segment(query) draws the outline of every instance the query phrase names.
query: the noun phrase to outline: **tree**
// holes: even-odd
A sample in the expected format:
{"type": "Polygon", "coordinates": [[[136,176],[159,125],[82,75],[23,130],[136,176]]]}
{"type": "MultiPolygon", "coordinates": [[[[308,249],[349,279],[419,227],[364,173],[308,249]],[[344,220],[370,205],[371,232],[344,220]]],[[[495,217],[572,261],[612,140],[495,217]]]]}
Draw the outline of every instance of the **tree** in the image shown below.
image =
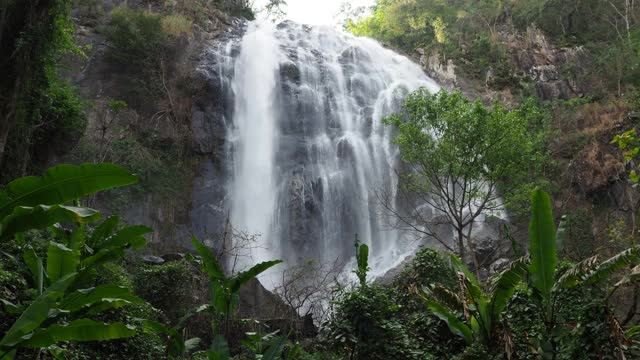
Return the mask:
{"type": "Polygon", "coordinates": [[[42,154],[37,150],[42,144],[60,154],[69,150],[82,134],[86,125],[86,120],[81,102],[74,92],[58,74],[57,64],[61,56],[68,53],[82,54],[80,50],[73,42],[73,32],[74,28],[70,15],[70,0],[52,0],[34,1],[4,0],[0,3],[0,71],[3,75],[0,80],[0,182],[7,182],[15,177],[24,175],[32,167],[46,162],[46,154],[42,154]]]}
{"type": "Polygon", "coordinates": [[[540,139],[531,135],[528,129],[533,117],[538,117],[540,113],[531,101],[526,102],[521,108],[508,112],[498,103],[494,103],[493,109],[488,109],[478,100],[472,102],[458,92],[448,93],[444,91],[432,95],[425,89],[420,89],[408,97],[400,113],[386,118],[385,123],[398,129],[394,141],[399,147],[402,159],[406,165],[399,173],[399,198],[406,201],[408,205],[391,203],[389,194],[382,194],[381,199],[385,208],[391,213],[395,226],[414,231],[435,239],[450,251],[454,251],[448,240],[439,234],[442,225],[453,227],[456,237],[457,247],[456,251],[465,263],[467,247],[476,269],[480,266],[475,255],[475,245],[472,238],[472,231],[483,215],[502,210],[511,203],[503,204],[503,194],[507,199],[533,177],[528,177],[538,171],[537,163],[541,156],[540,139]]]}
{"type": "Polygon", "coordinates": [[[264,11],[266,11],[267,16],[273,19],[273,21],[279,21],[283,19],[286,15],[286,11],[287,3],[285,0],[270,0],[264,8],[264,11]]]}
{"type": "Polygon", "coordinates": [[[274,291],[294,312],[290,313],[291,317],[290,320],[295,321],[299,320],[299,316],[304,317],[312,316],[313,320],[318,323],[324,323],[329,312],[328,305],[332,299],[331,296],[336,284],[335,283],[344,269],[344,264],[336,259],[336,261],[325,263],[318,263],[312,260],[306,261],[305,263],[287,268],[283,270],[280,282],[274,291]]]}

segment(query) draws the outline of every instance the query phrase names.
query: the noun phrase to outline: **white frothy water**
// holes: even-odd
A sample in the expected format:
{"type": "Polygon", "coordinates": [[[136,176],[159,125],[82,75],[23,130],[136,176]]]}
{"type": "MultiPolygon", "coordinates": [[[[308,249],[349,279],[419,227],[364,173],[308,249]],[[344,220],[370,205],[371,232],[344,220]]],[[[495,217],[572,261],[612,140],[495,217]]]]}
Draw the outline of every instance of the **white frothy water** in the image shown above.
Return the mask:
{"type": "Polygon", "coordinates": [[[257,248],[255,256],[259,259],[267,259],[273,254],[268,250],[273,247],[269,242],[272,238],[272,221],[276,202],[275,181],[275,145],[278,139],[273,101],[280,58],[279,50],[272,26],[268,23],[260,24],[252,23],[241,43],[241,52],[234,65],[236,70],[232,85],[232,89],[235,95],[234,126],[231,130],[231,138],[235,148],[234,180],[232,190],[231,221],[235,226],[260,235],[266,241],[257,248]]]}
{"type": "Polygon", "coordinates": [[[230,188],[231,220],[235,227],[260,234],[259,247],[254,251],[251,263],[279,258],[292,265],[310,259],[326,262],[339,258],[347,262],[354,256],[353,243],[356,233],[360,241],[370,246],[370,263],[374,275],[383,273],[400,263],[413,248],[405,242],[400,231],[385,230],[379,215],[383,212],[374,193],[382,189],[395,194],[397,183],[394,169],[399,165],[399,155],[396,147],[391,144],[392,129],[382,124],[382,118],[398,110],[405,96],[422,86],[435,93],[440,88],[423,73],[419,66],[370,39],[354,37],[327,27],[308,27],[288,22],[277,26],[264,22],[250,23],[239,44],[221,46],[220,66],[229,67],[220,74],[229,74],[234,105],[232,119],[227,127],[231,156],[234,162],[230,188]]]}

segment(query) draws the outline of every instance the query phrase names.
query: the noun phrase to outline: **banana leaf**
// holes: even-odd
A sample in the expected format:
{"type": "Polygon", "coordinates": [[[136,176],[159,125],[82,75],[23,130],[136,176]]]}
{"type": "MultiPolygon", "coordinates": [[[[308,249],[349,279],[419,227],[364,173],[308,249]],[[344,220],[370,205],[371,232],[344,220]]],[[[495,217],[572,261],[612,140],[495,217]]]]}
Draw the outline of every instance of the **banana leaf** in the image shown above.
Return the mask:
{"type": "Polygon", "coordinates": [[[9,215],[16,206],[27,206],[63,204],[69,201],[101,191],[117,187],[130,185],[138,181],[138,177],[116,165],[107,163],[100,164],[84,164],[80,166],[68,165],[61,165],[48,169],[42,177],[33,176],[25,177],[10,182],[3,191],[0,191],[0,220],[9,215]]]}

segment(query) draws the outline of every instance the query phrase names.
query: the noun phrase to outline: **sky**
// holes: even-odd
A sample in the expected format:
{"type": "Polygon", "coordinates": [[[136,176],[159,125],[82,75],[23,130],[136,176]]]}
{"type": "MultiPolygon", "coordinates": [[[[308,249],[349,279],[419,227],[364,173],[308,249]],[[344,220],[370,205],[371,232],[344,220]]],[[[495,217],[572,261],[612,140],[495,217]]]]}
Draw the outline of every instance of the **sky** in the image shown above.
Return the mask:
{"type": "MultiPolygon", "coordinates": [[[[369,6],[374,4],[375,0],[287,0],[287,7],[284,9],[287,14],[287,19],[300,23],[312,25],[335,25],[339,21],[337,16],[343,3],[349,3],[353,9],[362,6],[369,6]]],[[[256,8],[262,8],[269,0],[256,0],[255,5],[256,8]]]]}

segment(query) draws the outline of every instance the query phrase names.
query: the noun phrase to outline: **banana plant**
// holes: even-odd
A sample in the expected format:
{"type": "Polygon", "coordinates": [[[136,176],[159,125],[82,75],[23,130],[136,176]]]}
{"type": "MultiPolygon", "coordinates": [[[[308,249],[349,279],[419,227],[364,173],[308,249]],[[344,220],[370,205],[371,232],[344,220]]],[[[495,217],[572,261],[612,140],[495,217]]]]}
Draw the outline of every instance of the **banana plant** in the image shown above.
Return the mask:
{"type": "Polygon", "coordinates": [[[283,351],[284,345],[286,341],[286,337],[277,335],[279,330],[265,335],[262,335],[256,332],[252,332],[246,333],[247,339],[241,341],[241,344],[251,351],[257,360],[273,360],[280,359],[283,351]]]}
{"type": "Polygon", "coordinates": [[[227,320],[234,313],[237,308],[239,299],[239,294],[241,287],[268,269],[283,262],[281,260],[269,261],[260,263],[252,267],[248,270],[229,277],[226,276],[216,257],[210,249],[200,242],[193,236],[191,240],[194,247],[201,257],[201,261],[196,260],[193,256],[189,256],[190,260],[199,265],[201,269],[209,278],[209,309],[222,316],[227,320]]]}
{"type": "Polygon", "coordinates": [[[559,306],[555,298],[560,290],[580,286],[598,285],[609,280],[618,272],[636,266],[609,290],[609,295],[603,300],[605,301],[620,287],[640,280],[640,269],[637,265],[640,261],[640,247],[632,247],[602,262],[595,256],[584,260],[574,265],[561,276],[557,278],[557,252],[561,250],[564,240],[564,227],[562,222],[556,231],[552,211],[551,199],[543,190],[536,190],[532,197],[532,216],[530,226],[530,251],[531,263],[528,270],[529,280],[529,285],[538,296],[534,298],[538,300],[545,323],[547,337],[542,345],[542,354],[544,358],[554,358],[556,350],[554,336],[556,325],[555,317],[559,306]]]}
{"type": "Polygon", "coordinates": [[[451,330],[465,339],[469,343],[479,340],[489,345],[494,339],[501,315],[513,295],[516,287],[524,277],[528,274],[529,283],[536,293],[544,312],[544,316],[546,324],[552,324],[554,311],[552,295],[555,283],[557,262],[557,244],[558,238],[562,244],[564,230],[562,226],[556,231],[552,212],[550,197],[542,190],[537,190],[532,194],[531,211],[531,217],[529,229],[530,236],[529,263],[527,258],[522,258],[514,262],[504,271],[493,278],[492,283],[492,290],[488,293],[484,293],[479,282],[457,257],[452,256],[452,264],[460,279],[462,292],[460,303],[464,306],[467,323],[463,322],[454,314],[448,311],[445,306],[432,299],[428,301],[429,308],[438,316],[447,322],[451,330]]]}
{"type": "Polygon", "coordinates": [[[438,317],[446,322],[452,332],[461,337],[469,344],[478,341],[490,345],[494,342],[500,322],[502,313],[515,291],[516,286],[520,283],[527,270],[525,260],[521,259],[514,262],[505,270],[494,277],[491,282],[491,289],[486,293],[472,272],[455,255],[451,255],[451,263],[459,278],[461,291],[458,295],[438,285],[423,288],[421,296],[426,300],[429,309],[438,317]],[[460,319],[456,312],[450,310],[450,308],[461,310],[464,315],[464,320],[460,319]]]}
{"type": "Polygon", "coordinates": [[[85,164],[80,166],[62,165],[48,169],[42,177],[33,176],[25,177],[10,182],[0,193],[0,241],[10,240],[16,234],[33,229],[43,229],[55,224],[66,221],[81,223],[87,223],[98,220],[100,216],[97,211],[82,207],[64,206],[69,202],[104,190],[133,184],[138,181],[138,177],[113,164],[85,164]]]}
{"type": "MultiPolygon", "coordinates": [[[[210,348],[207,352],[207,355],[210,360],[226,360],[230,358],[229,348],[224,335],[228,335],[228,327],[230,319],[237,308],[239,301],[239,293],[241,288],[251,280],[270,268],[282,262],[281,260],[271,261],[260,263],[243,272],[241,272],[233,276],[227,277],[213,252],[206,246],[200,242],[193,236],[191,242],[201,258],[201,261],[192,256],[188,257],[191,261],[199,266],[209,279],[208,287],[209,297],[208,309],[213,314],[215,319],[220,319],[225,326],[223,334],[217,334],[210,348]]],[[[266,351],[264,359],[270,359],[281,353],[284,340],[282,340],[282,346],[279,346],[280,342],[276,342],[266,351]]],[[[213,324],[215,334],[217,331],[217,324],[213,324]]]]}
{"type": "Polygon", "coordinates": [[[143,236],[151,230],[145,227],[131,226],[117,230],[118,218],[112,217],[103,222],[88,236],[86,225],[99,219],[102,215],[95,210],[66,204],[81,197],[112,188],[131,184],[137,181],[138,177],[113,164],[87,164],[80,166],[62,165],[50,169],[41,177],[25,177],[9,183],[0,193],[0,241],[5,241],[15,237],[23,240],[25,231],[50,228],[55,238],[49,242],[45,259],[41,258],[29,244],[25,244],[22,259],[30,275],[32,284],[36,291],[36,298],[24,310],[21,305],[2,300],[3,307],[19,317],[0,340],[0,359],[12,359],[20,348],[49,348],[60,342],[108,340],[133,336],[136,332],[132,325],[120,322],[104,323],[89,318],[106,310],[143,302],[127,289],[113,284],[90,286],[99,265],[123,257],[125,249],[142,247],[147,243],[143,236]],[[70,234],[63,230],[59,224],[64,222],[74,224],[74,229],[70,234]]]}

